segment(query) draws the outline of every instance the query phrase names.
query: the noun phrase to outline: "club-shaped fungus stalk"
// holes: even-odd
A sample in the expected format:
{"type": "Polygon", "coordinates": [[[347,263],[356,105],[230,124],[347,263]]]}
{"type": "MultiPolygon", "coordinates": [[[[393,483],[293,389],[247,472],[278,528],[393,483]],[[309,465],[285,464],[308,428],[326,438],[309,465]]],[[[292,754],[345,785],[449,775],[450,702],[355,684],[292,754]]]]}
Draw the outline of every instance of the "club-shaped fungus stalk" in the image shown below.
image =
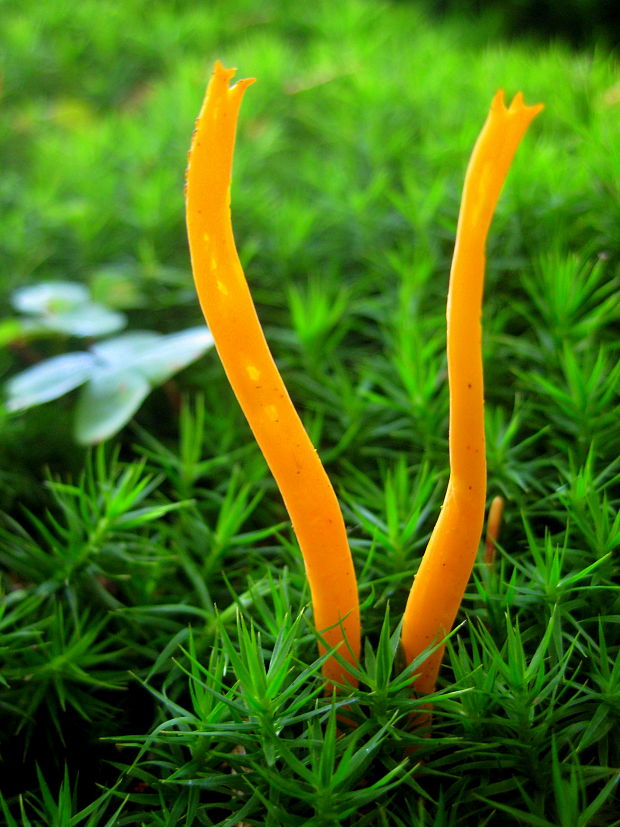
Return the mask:
{"type": "MultiPolygon", "coordinates": [[[[485,266],[485,248],[488,231],[503,183],[516,150],[530,123],[543,107],[525,105],[519,92],[507,109],[501,89],[494,97],[488,117],[475,145],[466,173],[449,284],[447,307],[447,348],[450,401],[449,432],[450,477],[441,512],[425,551],[408,598],[402,627],[402,645],[408,663],[421,656],[426,648],[441,641],[452,627],[474,564],[481,536],[485,511],[486,473],[484,421],[481,312],[485,266]]],[[[416,694],[426,694],[434,691],[444,649],[443,643],[421,663],[414,685],[416,694]]],[[[429,723],[428,715],[422,717],[422,723],[429,723]]]]}
{"type": "MultiPolygon", "coordinates": [[[[193,273],[200,304],[229,381],[280,490],[302,552],[311,593],[314,622],[327,647],[335,647],[346,663],[357,663],[360,647],[360,624],[357,585],[344,522],[332,485],[293,405],[266,342],[236,250],[230,214],[230,183],[237,119],[243,94],[254,79],[245,79],[230,88],[229,83],[235,72],[216,63],[196,125],[189,156],[186,191],[186,217],[193,273]]],[[[332,656],[325,661],[323,672],[330,682],[356,684],[348,669],[332,656]]]]}
{"type": "Polygon", "coordinates": [[[504,500],[500,495],[493,498],[490,506],[487,521],[487,531],[485,540],[484,557],[485,564],[492,570],[495,558],[496,548],[499,537],[504,508],[504,500]]]}

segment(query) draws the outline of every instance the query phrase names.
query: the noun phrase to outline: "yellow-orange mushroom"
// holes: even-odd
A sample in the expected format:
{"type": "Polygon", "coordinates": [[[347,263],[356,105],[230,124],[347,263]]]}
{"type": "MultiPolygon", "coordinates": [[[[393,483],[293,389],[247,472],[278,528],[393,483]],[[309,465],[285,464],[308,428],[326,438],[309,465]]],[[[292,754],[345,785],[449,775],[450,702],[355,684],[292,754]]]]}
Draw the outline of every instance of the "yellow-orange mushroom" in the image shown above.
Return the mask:
{"type": "Polygon", "coordinates": [[[487,531],[485,540],[484,559],[485,563],[491,570],[494,564],[496,548],[499,537],[504,508],[504,500],[500,495],[493,498],[490,506],[487,521],[487,531]]]}
{"type": "MultiPolygon", "coordinates": [[[[360,649],[360,624],[357,585],[343,518],[331,483],[293,405],[266,342],[236,250],[230,215],[230,183],[237,119],[244,91],[254,80],[245,78],[230,88],[229,83],[235,72],[216,63],[197,122],[189,156],[186,191],[186,218],[193,273],[200,304],[229,381],[280,490],[302,552],[311,593],[315,624],[327,646],[335,648],[348,665],[357,663],[360,649]]],[[[348,669],[331,656],[324,662],[324,676],[334,683],[356,683],[348,669]]]]}
{"type": "MultiPolygon", "coordinates": [[[[450,399],[449,435],[450,477],[442,509],[413,582],[403,619],[402,646],[408,664],[423,653],[426,648],[441,641],[452,627],[474,564],[481,536],[485,509],[486,485],[481,316],[487,235],[504,180],[519,144],[533,118],[541,111],[543,105],[526,106],[519,92],[507,109],[501,89],[494,97],[488,117],[475,145],[466,174],[450,278],[447,307],[447,346],[450,399]]],[[[417,694],[426,694],[434,691],[444,649],[443,643],[422,662],[413,686],[417,694]]]]}

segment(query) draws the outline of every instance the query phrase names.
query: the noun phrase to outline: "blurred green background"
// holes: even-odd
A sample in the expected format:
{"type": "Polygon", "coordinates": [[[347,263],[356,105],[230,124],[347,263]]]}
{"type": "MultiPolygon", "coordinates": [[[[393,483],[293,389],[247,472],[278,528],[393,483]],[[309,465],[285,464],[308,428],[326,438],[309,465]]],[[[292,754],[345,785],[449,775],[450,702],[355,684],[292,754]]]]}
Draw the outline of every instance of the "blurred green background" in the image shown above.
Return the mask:
{"type": "MultiPolygon", "coordinates": [[[[405,249],[431,267],[448,268],[464,164],[493,92],[503,85],[509,95],[522,88],[528,101],[543,100],[548,108],[520,156],[497,224],[518,222],[531,250],[558,241],[558,224],[573,249],[614,256],[619,212],[612,190],[617,176],[617,75],[607,47],[616,40],[613,6],[603,3],[564,3],[559,17],[554,3],[385,3],[350,0],[334,6],[325,2],[149,2],[1,2],[2,11],[0,236],[5,314],[11,318],[9,295],[19,286],[58,279],[86,283],[95,299],[128,315],[129,327],[171,332],[201,323],[189,270],[183,215],[183,176],[191,128],[215,57],[260,80],[244,101],[235,166],[234,219],[239,248],[266,326],[287,327],[289,287],[318,279],[347,287],[390,278],[390,257],[405,249]]],[[[27,495],[19,466],[27,463],[39,474],[43,463],[71,462],[71,439],[66,425],[68,400],[4,420],[0,445],[2,466],[13,469],[5,493],[27,495]]],[[[0,356],[0,377],[6,378],[36,361],[77,347],[65,337],[26,347],[13,340],[0,356]]],[[[158,392],[140,414],[146,424],[166,431],[166,404],[158,392]]],[[[515,270],[524,251],[513,244],[493,253],[515,270]]]]}

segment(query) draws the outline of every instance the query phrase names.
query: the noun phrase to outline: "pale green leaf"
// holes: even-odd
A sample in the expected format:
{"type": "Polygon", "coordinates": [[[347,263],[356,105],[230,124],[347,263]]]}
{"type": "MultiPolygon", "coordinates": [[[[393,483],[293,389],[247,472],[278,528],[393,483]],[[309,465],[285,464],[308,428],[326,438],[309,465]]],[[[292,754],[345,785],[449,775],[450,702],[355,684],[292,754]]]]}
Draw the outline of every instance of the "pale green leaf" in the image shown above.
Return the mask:
{"type": "Polygon", "coordinates": [[[98,373],[84,388],[79,397],[75,413],[74,436],[78,443],[85,445],[98,443],[114,435],[130,420],[150,391],[150,384],[141,374],[131,369],[109,370],[98,373]]]}
{"type": "Polygon", "coordinates": [[[11,411],[22,410],[57,398],[84,383],[91,374],[95,361],[91,353],[81,352],[71,352],[42,362],[29,368],[10,379],[5,386],[7,397],[6,408],[11,411]]]}

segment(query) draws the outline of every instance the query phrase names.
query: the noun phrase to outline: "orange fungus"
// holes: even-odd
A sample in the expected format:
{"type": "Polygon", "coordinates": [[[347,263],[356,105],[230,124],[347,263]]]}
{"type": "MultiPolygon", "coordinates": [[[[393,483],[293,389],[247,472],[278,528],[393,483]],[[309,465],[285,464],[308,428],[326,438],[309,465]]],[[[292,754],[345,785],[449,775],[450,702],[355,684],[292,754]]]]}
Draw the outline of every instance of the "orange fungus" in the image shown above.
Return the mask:
{"type": "MultiPolygon", "coordinates": [[[[360,626],[357,584],[343,518],[331,483],[293,405],[265,339],[236,250],[230,215],[230,184],[237,119],[243,94],[254,79],[241,80],[232,87],[228,84],[236,71],[216,63],[197,122],[189,156],[186,192],[186,217],[193,273],[200,304],[229,381],[280,490],[302,552],[311,593],[315,624],[327,648],[335,647],[346,664],[356,664],[360,649],[360,626]]],[[[323,672],[330,682],[356,684],[349,670],[332,655],[325,662],[323,672]]]]}
{"type": "MultiPolygon", "coordinates": [[[[541,111],[543,105],[526,106],[519,92],[509,107],[505,106],[503,92],[499,91],[493,99],[490,112],[474,148],[466,174],[450,278],[447,306],[447,347],[450,402],[449,433],[450,477],[442,509],[413,582],[403,619],[402,646],[408,663],[422,655],[427,647],[439,643],[449,633],[457,613],[476,558],[484,521],[486,486],[481,313],[485,264],[486,238],[505,177],[520,142],[533,118],[541,111]]],[[[413,686],[417,693],[426,694],[434,691],[444,649],[442,644],[421,663],[413,686]]]]}

